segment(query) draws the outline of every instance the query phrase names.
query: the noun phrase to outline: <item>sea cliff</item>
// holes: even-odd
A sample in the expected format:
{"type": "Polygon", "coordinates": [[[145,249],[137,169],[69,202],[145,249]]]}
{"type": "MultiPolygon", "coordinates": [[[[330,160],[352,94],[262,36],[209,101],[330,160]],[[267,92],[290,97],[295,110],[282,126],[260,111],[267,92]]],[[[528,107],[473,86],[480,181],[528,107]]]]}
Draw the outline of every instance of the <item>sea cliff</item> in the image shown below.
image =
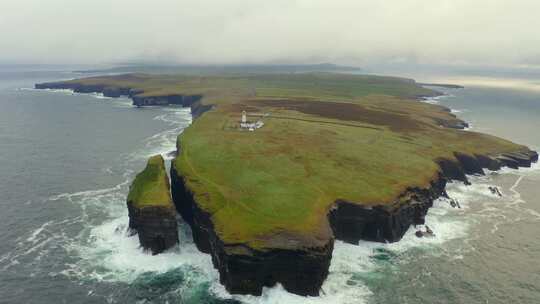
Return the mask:
{"type": "Polygon", "coordinates": [[[177,209],[184,219],[191,226],[195,243],[200,251],[211,254],[213,263],[220,273],[220,282],[232,293],[261,295],[263,286],[270,287],[279,282],[290,293],[314,296],[319,295],[320,289],[327,275],[332,255],[334,239],[354,244],[361,240],[380,242],[398,242],[411,226],[424,224],[425,217],[434,200],[442,196],[448,197],[445,190],[446,183],[455,180],[469,183],[466,174],[484,174],[484,169],[497,170],[503,167],[530,167],[532,163],[538,161],[538,154],[532,150],[494,156],[467,156],[457,153],[455,159],[439,160],[440,171],[427,188],[408,188],[392,205],[384,204],[367,207],[354,202],[336,200],[328,213],[328,224],[331,228],[332,232],[327,239],[318,240],[309,247],[302,247],[267,249],[263,251],[252,248],[245,244],[226,244],[216,235],[211,215],[199,208],[194,195],[187,187],[183,175],[171,166],[172,196],[177,209]]]}
{"type": "Polygon", "coordinates": [[[41,83],[35,84],[35,89],[56,89],[71,90],[77,93],[100,93],[107,97],[116,98],[123,96],[131,98],[134,105],[139,107],[150,106],[180,105],[184,107],[191,107],[195,108],[195,113],[199,112],[199,107],[202,106],[200,102],[203,96],[198,94],[190,95],[175,94],[155,95],[145,95],[145,91],[137,88],[123,87],[110,86],[103,84],[89,84],[67,81],[65,82],[59,82],[41,83]]]}
{"type": "MultiPolygon", "coordinates": [[[[211,255],[214,266],[220,273],[220,281],[230,293],[260,295],[264,286],[270,287],[280,282],[287,291],[298,294],[314,296],[319,294],[320,287],[327,276],[333,249],[334,239],[330,238],[313,244],[313,247],[305,248],[294,246],[288,249],[278,249],[268,248],[264,250],[258,250],[242,244],[231,244],[223,242],[216,234],[210,214],[202,210],[195,201],[193,193],[186,187],[182,176],[172,165],[171,172],[172,196],[177,209],[184,219],[191,227],[195,244],[200,251],[211,255]]],[[[284,237],[281,245],[288,242],[294,243],[294,237],[288,239],[284,237]]]]}
{"type": "Polygon", "coordinates": [[[141,245],[144,249],[151,250],[152,254],[158,254],[174,246],[178,243],[178,234],[177,229],[176,214],[170,194],[170,187],[169,180],[167,176],[163,158],[159,154],[149,159],[147,165],[144,170],[137,175],[133,183],[130,187],[127,202],[129,221],[129,229],[137,234],[141,245]]]}
{"type": "Polygon", "coordinates": [[[317,296],[328,273],[335,239],[355,244],[360,240],[383,242],[398,242],[412,225],[423,224],[425,216],[436,198],[446,196],[445,185],[454,180],[468,183],[467,174],[484,174],[484,170],[527,167],[538,160],[538,154],[525,147],[493,136],[462,130],[468,126],[444,107],[418,102],[410,99],[440,94],[420,87],[412,80],[361,75],[306,74],[302,75],[253,75],[194,78],[163,76],[124,75],[52,84],[38,84],[36,88],[71,89],[77,92],[100,92],[107,96],[125,95],[131,97],[137,106],[178,104],[191,107],[194,123],[179,136],[177,156],[171,167],[171,191],[175,208],[191,227],[194,241],[199,250],[211,255],[214,266],[220,273],[220,281],[230,293],[261,295],[263,287],[280,283],[287,291],[301,295],[317,296]],[[247,133],[238,124],[242,110],[264,121],[264,128],[247,133]]]}
{"type": "Polygon", "coordinates": [[[478,155],[472,156],[460,153],[455,153],[455,159],[440,159],[438,163],[440,167],[440,171],[428,188],[409,188],[391,205],[382,205],[370,207],[364,207],[357,204],[345,201],[337,201],[328,216],[335,238],[350,243],[356,243],[360,240],[383,242],[395,242],[400,240],[407,231],[411,225],[423,225],[425,217],[434,200],[440,197],[447,197],[445,189],[447,183],[453,181],[459,181],[470,184],[466,175],[485,175],[484,169],[496,171],[504,167],[517,169],[521,167],[531,167],[531,164],[538,161],[538,152],[528,150],[526,151],[503,154],[495,156],[478,155]]]}

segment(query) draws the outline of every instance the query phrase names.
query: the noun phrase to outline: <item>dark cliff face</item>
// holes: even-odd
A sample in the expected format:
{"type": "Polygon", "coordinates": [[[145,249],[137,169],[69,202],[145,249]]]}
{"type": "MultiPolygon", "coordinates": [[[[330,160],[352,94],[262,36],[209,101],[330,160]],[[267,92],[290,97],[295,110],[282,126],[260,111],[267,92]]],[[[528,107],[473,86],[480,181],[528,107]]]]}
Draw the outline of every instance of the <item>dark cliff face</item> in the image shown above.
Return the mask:
{"type": "Polygon", "coordinates": [[[446,181],[441,175],[436,180],[432,182],[430,187],[425,189],[415,188],[409,189],[389,207],[380,206],[366,207],[346,201],[337,201],[334,207],[328,215],[328,219],[332,228],[335,238],[342,241],[355,244],[360,240],[380,242],[395,242],[401,239],[411,225],[415,225],[424,224],[424,220],[428,210],[432,206],[435,199],[441,196],[446,195],[445,191],[446,181]]]}
{"type": "Polygon", "coordinates": [[[243,244],[224,244],[214,232],[212,221],[209,214],[200,209],[193,199],[193,195],[185,186],[185,182],[172,165],[171,167],[171,178],[172,194],[177,210],[191,227],[195,243],[202,252],[211,254],[214,266],[220,272],[220,281],[229,292],[236,294],[246,294],[261,295],[264,286],[270,287],[279,282],[288,292],[306,296],[314,296],[319,295],[319,291],[327,276],[332,254],[334,241],[331,237],[324,245],[312,248],[299,248],[295,250],[277,249],[270,249],[263,251],[255,250],[243,244]]]}
{"type": "Polygon", "coordinates": [[[438,161],[440,172],[437,178],[431,182],[430,187],[424,189],[418,188],[410,188],[388,207],[382,206],[366,207],[346,201],[338,200],[328,215],[328,219],[336,239],[351,243],[356,243],[360,240],[383,242],[395,242],[400,240],[407,231],[411,225],[424,224],[425,217],[434,200],[442,196],[446,196],[445,187],[448,181],[457,180],[470,185],[466,175],[484,175],[484,169],[495,171],[505,167],[515,168],[524,167],[531,167],[532,163],[538,162],[538,152],[528,151],[501,154],[496,156],[470,155],[454,152],[455,160],[442,159],[438,161]]]}
{"type": "Polygon", "coordinates": [[[527,167],[538,160],[538,155],[534,150],[516,153],[503,154],[496,156],[473,156],[456,153],[454,159],[442,159],[438,161],[440,172],[427,188],[410,188],[389,206],[365,207],[348,201],[338,201],[328,214],[328,220],[333,233],[333,238],[329,238],[325,245],[313,248],[303,248],[296,250],[287,250],[277,249],[260,252],[241,244],[224,244],[215,234],[210,216],[199,208],[194,200],[193,195],[186,187],[182,175],[171,166],[171,183],[173,200],[179,213],[191,226],[195,243],[202,252],[211,254],[213,263],[220,273],[220,281],[230,293],[260,295],[264,286],[271,286],[280,282],[287,291],[301,295],[317,295],[328,273],[333,248],[334,238],[353,244],[361,240],[380,242],[395,242],[400,240],[411,225],[424,224],[426,215],[434,200],[441,196],[446,196],[445,187],[448,180],[457,180],[469,183],[465,174],[485,174],[483,169],[496,170],[506,166],[511,167],[520,166],[527,167]]]}
{"type": "Polygon", "coordinates": [[[469,127],[469,124],[461,120],[457,119],[453,120],[439,120],[437,121],[440,126],[448,128],[459,129],[463,130],[469,127]]]}
{"type": "Polygon", "coordinates": [[[321,287],[328,274],[333,248],[333,239],[329,239],[327,246],[297,250],[285,250],[275,249],[264,252],[254,251],[249,248],[239,248],[243,245],[224,246],[223,244],[218,244],[216,254],[213,254],[214,264],[220,272],[220,281],[232,294],[250,294],[261,295],[263,286],[273,286],[277,283],[281,283],[284,288],[289,292],[305,296],[318,296],[321,287]]]}
{"type": "Polygon", "coordinates": [[[180,105],[184,107],[189,107],[196,102],[200,101],[202,99],[202,95],[175,95],[153,96],[146,96],[136,95],[132,97],[133,105],[138,106],[144,106],[167,105],[180,105]]]}
{"type": "Polygon", "coordinates": [[[447,119],[433,118],[435,122],[439,125],[443,127],[455,129],[465,129],[469,127],[468,123],[458,118],[455,114],[451,113],[451,109],[447,107],[441,106],[440,106],[442,110],[448,113],[453,119],[447,119]]]}
{"type": "MultiPolygon", "coordinates": [[[[118,87],[95,84],[84,84],[73,82],[54,82],[50,83],[43,83],[34,85],[36,89],[67,89],[79,93],[101,93],[105,96],[115,98],[123,96],[131,97],[134,105],[139,107],[148,106],[180,105],[184,107],[192,107],[198,104],[197,109],[206,107],[208,108],[212,107],[207,105],[203,106],[200,102],[203,97],[202,95],[184,95],[178,94],[154,96],[147,96],[143,95],[144,91],[139,89],[134,89],[126,87],[118,87]]],[[[196,113],[199,115],[203,113],[196,113]]]]}
{"type": "Polygon", "coordinates": [[[107,97],[117,98],[123,96],[130,96],[131,92],[131,90],[130,88],[122,87],[105,87],[102,91],[103,95],[107,97]]]}
{"type": "MultiPolygon", "coordinates": [[[[176,172],[175,167],[171,165],[171,192],[176,209],[191,227],[194,241],[200,251],[211,254],[214,266],[220,272],[220,281],[230,293],[261,295],[263,286],[272,286],[279,282],[289,292],[301,295],[318,295],[321,287],[328,274],[335,238],[350,243],[356,243],[360,240],[383,242],[395,242],[400,240],[412,224],[423,224],[425,216],[436,198],[447,195],[444,190],[447,181],[457,180],[469,183],[466,174],[484,174],[484,169],[498,170],[504,167],[516,168],[523,167],[530,167],[532,163],[538,161],[538,154],[532,150],[491,156],[455,153],[453,159],[439,159],[440,174],[433,180],[428,188],[410,188],[390,206],[365,207],[348,201],[337,201],[328,214],[328,219],[333,235],[322,245],[309,248],[255,250],[243,244],[225,244],[216,235],[210,215],[199,208],[191,191],[187,188],[180,172],[176,172]]],[[[152,208],[135,209],[128,201],[130,220],[130,228],[138,232],[141,244],[155,254],[175,245],[178,239],[174,212],[152,208]]],[[[36,84],[37,89],[71,89],[77,92],[100,92],[107,96],[114,97],[125,95],[132,97],[135,106],[147,106],[175,104],[190,107],[194,119],[211,109],[211,105],[203,105],[199,95],[140,96],[144,92],[127,88],[116,88],[97,86],[80,86],[70,83],[36,84]]],[[[465,122],[457,119],[455,121],[440,123],[446,127],[462,129],[468,126],[465,122]]]]}
{"type": "Polygon", "coordinates": [[[145,249],[150,250],[154,256],[178,244],[178,235],[175,211],[169,208],[159,207],[147,207],[139,209],[134,207],[132,203],[128,201],[129,228],[137,233],[141,246],[145,249]]]}
{"type": "Polygon", "coordinates": [[[213,106],[211,105],[205,105],[199,100],[190,105],[192,117],[193,121],[194,120],[201,116],[204,113],[212,109],[213,106]]]}
{"type": "Polygon", "coordinates": [[[384,207],[380,206],[366,207],[346,201],[337,201],[335,207],[330,211],[328,218],[336,239],[351,243],[356,243],[360,240],[383,242],[395,242],[400,240],[411,225],[424,224],[424,219],[434,200],[441,196],[447,196],[445,189],[447,181],[457,180],[470,184],[465,174],[471,174],[484,175],[484,168],[494,171],[506,167],[514,168],[525,167],[530,167],[532,163],[538,161],[538,153],[534,151],[508,153],[495,156],[471,155],[455,153],[455,160],[443,159],[439,160],[440,174],[427,189],[412,188],[407,190],[396,202],[390,205],[397,207],[384,207]]]}

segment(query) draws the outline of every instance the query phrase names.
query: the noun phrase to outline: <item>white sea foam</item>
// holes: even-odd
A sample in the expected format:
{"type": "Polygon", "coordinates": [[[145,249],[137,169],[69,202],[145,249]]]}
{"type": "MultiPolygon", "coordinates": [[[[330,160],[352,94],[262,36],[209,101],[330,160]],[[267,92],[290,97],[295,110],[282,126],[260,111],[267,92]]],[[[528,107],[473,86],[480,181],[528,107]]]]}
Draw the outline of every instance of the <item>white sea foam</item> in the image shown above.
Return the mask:
{"type": "MultiPolygon", "coordinates": [[[[45,89],[41,90],[38,91],[41,91],[55,93],[60,93],[69,95],[73,95],[78,94],[73,91],[74,90],[68,89],[45,89]]],[[[36,89],[35,89],[36,91],[38,90],[36,89]]]]}
{"type": "Polygon", "coordinates": [[[499,174],[511,174],[527,176],[537,176],[540,172],[540,162],[536,162],[536,163],[531,164],[531,167],[522,167],[516,170],[511,168],[505,167],[500,170],[501,171],[492,172],[490,173],[499,174]]]}
{"type": "Polygon", "coordinates": [[[456,114],[467,112],[469,111],[466,109],[451,109],[451,113],[456,114]]]}
{"type": "MultiPolygon", "coordinates": [[[[127,225],[127,212],[125,206],[125,200],[130,182],[133,178],[134,172],[131,168],[145,161],[147,156],[151,154],[163,154],[175,149],[176,137],[191,121],[188,109],[168,108],[155,118],[167,124],[167,129],[151,137],[144,140],[145,146],[140,150],[128,155],[125,161],[124,181],[112,187],[57,194],[45,199],[46,203],[54,203],[61,200],[73,203],[81,208],[81,215],[71,219],[66,219],[60,222],[47,222],[30,234],[26,241],[21,243],[19,248],[8,255],[2,256],[0,263],[4,264],[4,260],[14,260],[19,257],[28,254],[37,254],[36,259],[43,257],[47,252],[47,247],[53,242],[60,244],[69,252],[80,257],[80,261],[67,265],[62,274],[86,279],[91,278],[98,280],[123,281],[130,282],[145,272],[162,272],[185,265],[189,265],[205,275],[200,278],[201,282],[212,278],[213,268],[209,256],[198,252],[193,244],[183,244],[180,248],[158,256],[152,256],[140,250],[136,236],[129,237],[123,233],[118,233],[117,228],[127,225]],[[68,238],[62,231],[62,225],[76,224],[84,228],[77,236],[68,238]],[[55,235],[49,235],[44,234],[51,225],[56,229],[55,235]],[[103,222],[103,217],[96,217],[95,214],[102,214],[109,219],[103,222]]],[[[104,168],[105,172],[110,172],[110,168],[104,168]]],[[[214,272],[213,277],[218,277],[214,272]]],[[[10,263],[7,267],[15,264],[10,263]]]]}
{"type": "Polygon", "coordinates": [[[468,220],[477,223],[482,222],[483,226],[490,227],[491,234],[498,233],[500,225],[515,223],[525,218],[536,221],[540,221],[540,213],[528,207],[518,191],[518,187],[525,178],[530,179],[535,179],[540,178],[540,166],[536,163],[530,168],[521,168],[518,170],[506,168],[496,172],[488,171],[486,176],[476,176],[470,177],[472,184],[471,186],[460,185],[453,188],[451,195],[470,204],[475,206],[475,210],[467,216],[468,220]],[[514,176],[515,180],[510,187],[504,188],[494,183],[497,177],[511,177],[514,176]],[[499,187],[503,195],[502,197],[492,194],[488,187],[499,187]]]}
{"type": "MultiPolygon", "coordinates": [[[[79,238],[65,244],[66,250],[76,253],[82,259],[76,263],[70,264],[60,274],[84,278],[91,278],[96,280],[132,282],[145,273],[162,273],[170,270],[189,266],[194,278],[200,282],[217,281],[217,274],[212,265],[210,256],[199,252],[185,231],[186,227],[182,225],[182,245],[165,253],[155,256],[143,251],[139,246],[138,236],[128,236],[125,231],[128,221],[125,199],[128,190],[128,186],[133,177],[134,171],[127,168],[124,175],[125,181],[112,187],[108,188],[58,194],[50,197],[49,201],[67,200],[80,206],[82,213],[80,219],[86,226],[86,232],[80,233],[79,238]],[[89,217],[89,207],[106,213],[109,220],[95,224],[96,220],[89,217]]],[[[192,122],[189,109],[175,108],[165,108],[153,119],[162,121],[168,125],[167,129],[144,140],[144,148],[128,155],[125,166],[129,168],[134,164],[144,162],[149,155],[160,154],[165,154],[175,149],[177,135],[192,122]]]]}
{"type": "MultiPolygon", "coordinates": [[[[303,297],[289,293],[280,285],[270,288],[265,288],[261,297],[247,296],[230,296],[222,286],[216,283],[212,286],[212,291],[221,298],[232,298],[247,303],[273,304],[278,303],[366,303],[372,293],[362,280],[358,278],[358,274],[376,273],[379,265],[374,258],[381,250],[390,254],[398,255],[414,248],[423,248],[427,250],[431,248],[439,248],[445,243],[451,240],[467,238],[470,226],[464,217],[469,207],[467,198],[462,194],[460,203],[463,208],[459,209],[451,207],[447,199],[442,198],[435,201],[426,218],[426,223],[435,233],[434,237],[417,238],[415,234],[415,230],[412,226],[399,242],[389,244],[361,241],[358,245],[349,244],[336,240],[328,277],[323,286],[321,296],[317,297],[303,297]]],[[[450,190],[451,195],[459,196],[457,191],[450,190]]],[[[450,186],[461,187],[458,183],[450,186]]]]}
{"type": "Polygon", "coordinates": [[[91,229],[87,245],[75,245],[74,250],[78,251],[83,260],[81,265],[73,265],[67,272],[82,274],[101,281],[121,281],[129,283],[134,281],[142,274],[150,272],[161,273],[184,266],[189,266],[205,274],[205,280],[217,279],[217,273],[213,268],[210,256],[199,252],[193,243],[183,237],[181,245],[155,257],[141,249],[137,235],[130,236],[126,234],[128,219],[126,214],[91,229]],[[105,269],[105,271],[95,270],[95,265],[105,269]]]}
{"type": "Polygon", "coordinates": [[[73,90],[67,89],[38,89],[31,87],[22,87],[15,89],[18,91],[30,91],[43,92],[62,93],[73,93],[73,90]]]}
{"type": "Polygon", "coordinates": [[[108,100],[113,99],[112,97],[104,96],[104,94],[102,93],[92,93],[88,95],[98,99],[104,99],[108,100]]]}
{"type": "MultiPolygon", "coordinates": [[[[42,257],[47,255],[54,246],[54,244],[62,243],[66,243],[67,239],[65,233],[60,229],[66,224],[68,220],[65,220],[60,222],[52,221],[48,221],[36,229],[30,232],[29,236],[25,238],[19,238],[15,246],[7,253],[0,257],[0,269],[7,270],[18,265],[23,261],[25,265],[30,261],[39,261],[42,257]]],[[[39,268],[35,267],[34,273],[39,272],[39,268]]]]}
{"type": "MultiPolygon", "coordinates": [[[[302,297],[288,293],[280,286],[264,289],[263,296],[259,297],[243,296],[230,296],[220,287],[216,286],[217,294],[225,298],[234,298],[249,303],[366,303],[372,293],[361,281],[355,280],[354,274],[376,273],[379,266],[372,258],[381,249],[394,254],[404,253],[414,248],[437,249],[445,248],[445,243],[456,239],[463,244],[454,248],[452,252],[445,252],[449,259],[456,260],[462,260],[467,252],[475,250],[470,234],[472,226],[487,220],[495,227],[508,220],[512,216],[500,208],[511,205],[520,196],[516,193],[510,193],[501,198],[492,194],[488,187],[494,186],[492,176],[488,175],[483,177],[469,176],[473,184],[467,185],[458,182],[450,183],[447,188],[450,197],[458,200],[461,208],[452,208],[448,199],[442,198],[435,201],[426,218],[426,224],[436,233],[434,238],[416,238],[415,229],[411,227],[402,240],[396,243],[384,244],[369,242],[361,242],[357,245],[352,245],[336,241],[329,275],[323,286],[324,293],[318,298],[302,297]]],[[[507,170],[510,174],[524,173],[538,174],[538,164],[532,168],[523,170],[507,170]]],[[[518,179],[509,189],[514,192],[522,179],[518,179]]],[[[530,214],[530,210],[524,210],[522,205],[519,214],[530,214]]]]}
{"type": "Polygon", "coordinates": [[[455,97],[454,95],[450,94],[444,94],[442,95],[430,97],[427,97],[420,99],[423,103],[424,102],[432,104],[439,104],[441,101],[443,99],[455,97]]]}
{"type": "Polygon", "coordinates": [[[131,108],[136,107],[133,105],[133,101],[129,98],[125,97],[120,97],[118,98],[114,98],[111,100],[111,104],[116,108],[131,108]]]}
{"type": "Polygon", "coordinates": [[[47,221],[49,222],[46,222],[38,228],[32,232],[32,234],[25,240],[28,242],[30,242],[35,243],[38,239],[37,240],[38,235],[42,233],[46,228],[46,227],[52,223],[52,221],[47,221]]]}
{"type": "Polygon", "coordinates": [[[156,134],[144,140],[146,147],[144,153],[138,152],[131,155],[135,158],[146,158],[153,155],[162,154],[166,160],[172,159],[169,153],[176,150],[176,141],[179,134],[189,125],[190,125],[192,120],[189,108],[181,108],[174,107],[172,108],[164,108],[165,113],[154,117],[154,120],[162,121],[168,124],[171,128],[156,134]]]}
{"type": "Polygon", "coordinates": [[[102,93],[78,93],[71,89],[46,89],[24,88],[20,88],[17,90],[26,91],[37,91],[42,92],[57,93],[69,95],[76,95],[87,96],[95,98],[100,100],[104,100],[111,101],[115,107],[120,107],[124,108],[133,107],[133,103],[131,99],[126,96],[114,97],[110,97],[106,96],[102,93]]]}
{"type": "Polygon", "coordinates": [[[440,103],[439,99],[441,98],[435,97],[429,97],[421,99],[421,101],[426,103],[433,104],[438,104],[440,103]]]}
{"type": "Polygon", "coordinates": [[[115,193],[131,182],[127,179],[121,183],[109,188],[107,188],[92,190],[81,191],[72,193],[63,193],[49,197],[49,201],[56,201],[62,199],[66,199],[71,201],[75,198],[79,197],[94,198],[99,198],[100,195],[115,193]]]}

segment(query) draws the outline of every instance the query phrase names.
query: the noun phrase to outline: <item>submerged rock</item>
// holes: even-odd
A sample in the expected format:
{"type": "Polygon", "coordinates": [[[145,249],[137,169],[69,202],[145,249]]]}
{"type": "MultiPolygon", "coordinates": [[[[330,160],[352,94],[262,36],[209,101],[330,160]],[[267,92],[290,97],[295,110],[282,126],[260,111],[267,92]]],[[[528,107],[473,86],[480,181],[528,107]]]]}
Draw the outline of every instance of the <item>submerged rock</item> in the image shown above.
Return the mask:
{"type": "Polygon", "coordinates": [[[178,243],[178,237],[175,206],[172,201],[170,193],[170,186],[163,159],[160,154],[150,158],[145,169],[137,175],[130,189],[127,201],[127,205],[129,214],[129,229],[137,232],[141,246],[147,250],[151,250],[152,254],[158,254],[174,246],[178,243]]]}
{"type": "Polygon", "coordinates": [[[502,197],[502,193],[500,191],[498,187],[490,186],[487,188],[490,190],[491,194],[496,195],[500,197],[502,197]]]}
{"type": "Polygon", "coordinates": [[[420,238],[425,237],[435,237],[435,233],[431,229],[430,227],[426,225],[425,227],[426,231],[418,230],[415,233],[416,237],[420,238]]]}

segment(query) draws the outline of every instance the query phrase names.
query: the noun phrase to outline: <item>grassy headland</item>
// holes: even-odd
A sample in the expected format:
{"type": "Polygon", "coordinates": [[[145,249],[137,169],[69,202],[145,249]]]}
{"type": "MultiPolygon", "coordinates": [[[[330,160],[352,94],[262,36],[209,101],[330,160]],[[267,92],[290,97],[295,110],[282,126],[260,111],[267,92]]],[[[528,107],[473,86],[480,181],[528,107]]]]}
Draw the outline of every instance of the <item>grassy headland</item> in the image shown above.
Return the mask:
{"type": "Polygon", "coordinates": [[[449,113],[436,106],[380,95],[361,98],[352,103],[334,103],[309,100],[251,100],[244,103],[221,107],[200,117],[179,137],[179,146],[182,152],[173,164],[186,179],[189,186],[195,193],[197,203],[213,216],[215,227],[223,239],[233,243],[247,243],[254,248],[265,247],[266,236],[282,231],[306,236],[321,233],[330,207],[339,199],[368,206],[390,204],[409,187],[428,187],[440,170],[435,160],[442,158],[454,159],[453,152],[488,155],[525,149],[505,140],[488,135],[441,127],[438,123],[440,119],[454,119],[449,113]],[[268,114],[264,127],[254,132],[239,131],[237,126],[241,109],[268,114]]]}
{"type": "MultiPolygon", "coordinates": [[[[337,199],[365,206],[391,206],[407,188],[426,187],[439,175],[438,159],[455,159],[454,152],[472,155],[496,155],[507,152],[526,151],[527,148],[493,136],[446,127],[460,125],[460,121],[446,108],[416,101],[417,97],[438,95],[433,91],[419,86],[413,80],[389,77],[319,73],[304,74],[235,75],[198,77],[192,76],[136,74],[89,78],[72,81],[77,84],[130,88],[140,96],[203,95],[202,104],[213,104],[214,108],[197,119],[178,139],[180,153],[172,165],[181,175],[199,207],[211,215],[216,234],[226,243],[239,243],[260,249],[287,245],[271,243],[272,236],[283,233],[313,239],[329,238],[327,214],[337,199]],[[244,131],[239,128],[240,115],[245,109],[252,120],[262,119],[266,125],[254,132],[244,131]]],[[[154,159],[135,181],[130,197],[139,204],[169,202],[170,198],[161,196],[165,181],[162,160],[154,159]]]]}

